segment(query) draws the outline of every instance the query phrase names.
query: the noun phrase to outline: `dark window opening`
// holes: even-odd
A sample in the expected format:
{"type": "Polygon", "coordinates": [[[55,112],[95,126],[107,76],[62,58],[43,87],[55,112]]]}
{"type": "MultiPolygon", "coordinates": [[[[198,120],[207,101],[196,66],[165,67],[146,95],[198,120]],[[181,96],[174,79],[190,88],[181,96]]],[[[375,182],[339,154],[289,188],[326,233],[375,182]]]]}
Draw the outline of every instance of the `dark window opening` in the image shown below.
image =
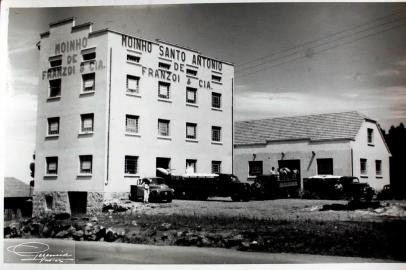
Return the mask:
{"type": "Polygon", "coordinates": [[[325,158],[323,159],[317,159],[317,173],[320,175],[333,175],[333,159],[331,158],[325,158]]]}

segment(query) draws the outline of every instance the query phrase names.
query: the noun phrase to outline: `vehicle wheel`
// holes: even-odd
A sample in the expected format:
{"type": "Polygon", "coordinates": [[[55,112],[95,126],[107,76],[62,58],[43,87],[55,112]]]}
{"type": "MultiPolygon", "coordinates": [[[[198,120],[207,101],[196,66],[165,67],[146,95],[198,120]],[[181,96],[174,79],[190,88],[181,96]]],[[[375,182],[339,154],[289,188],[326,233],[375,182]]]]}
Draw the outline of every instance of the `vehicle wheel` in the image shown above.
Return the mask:
{"type": "Polygon", "coordinates": [[[166,201],[167,203],[171,203],[173,199],[172,197],[168,197],[166,201]]]}

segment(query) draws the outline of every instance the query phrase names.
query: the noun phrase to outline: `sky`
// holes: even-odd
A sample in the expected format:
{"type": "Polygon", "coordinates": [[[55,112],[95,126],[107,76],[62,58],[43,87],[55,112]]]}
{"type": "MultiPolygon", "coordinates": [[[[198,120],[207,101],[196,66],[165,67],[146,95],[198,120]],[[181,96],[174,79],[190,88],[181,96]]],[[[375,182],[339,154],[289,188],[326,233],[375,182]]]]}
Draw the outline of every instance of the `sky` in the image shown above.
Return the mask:
{"type": "Polygon", "coordinates": [[[243,4],[204,4],[57,8],[28,8],[10,9],[9,16],[7,94],[9,98],[5,134],[5,158],[4,175],[16,177],[24,181],[29,181],[29,166],[35,147],[36,112],[39,77],[38,63],[39,53],[36,44],[39,40],[39,34],[48,30],[49,23],[73,16],[77,17],[76,23],[94,22],[93,30],[108,28],[149,39],[159,39],[193,48],[206,54],[235,64],[235,83],[234,112],[236,120],[242,120],[357,110],[378,121],[385,130],[401,122],[406,123],[406,3],[247,3],[243,4]]]}

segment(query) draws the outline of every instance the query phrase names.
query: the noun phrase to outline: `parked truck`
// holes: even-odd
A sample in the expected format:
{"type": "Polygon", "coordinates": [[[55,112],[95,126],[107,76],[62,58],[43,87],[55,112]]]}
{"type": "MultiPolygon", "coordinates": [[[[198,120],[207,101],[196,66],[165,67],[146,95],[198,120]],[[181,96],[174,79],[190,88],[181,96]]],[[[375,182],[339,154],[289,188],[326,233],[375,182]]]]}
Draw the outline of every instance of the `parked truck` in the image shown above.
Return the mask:
{"type": "Polygon", "coordinates": [[[176,191],[174,197],[178,199],[190,199],[207,200],[208,197],[230,197],[234,201],[248,201],[251,197],[251,191],[249,183],[241,183],[236,176],[232,174],[198,174],[172,175],[161,170],[159,171],[164,172],[160,175],[165,178],[167,185],[176,191]]]}
{"type": "Polygon", "coordinates": [[[349,176],[325,175],[317,175],[310,177],[303,179],[304,187],[304,192],[303,197],[306,198],[329,199],[345,199],[353,201],[363,200],[370,201],[375,194],[375,190],[366,183],[361,183],[357,177],[349,176]]]}
{"type": "Polygon", "coordinates": [[[298,197],[300,188],[299,180],[298,177],[286,176],[282,176],[275,174],[264,174],[255,176],[253,180],[254,182],[251,186],[251,190],[253,198],[258,199],[268,199],[285,198],[298,197]]]}

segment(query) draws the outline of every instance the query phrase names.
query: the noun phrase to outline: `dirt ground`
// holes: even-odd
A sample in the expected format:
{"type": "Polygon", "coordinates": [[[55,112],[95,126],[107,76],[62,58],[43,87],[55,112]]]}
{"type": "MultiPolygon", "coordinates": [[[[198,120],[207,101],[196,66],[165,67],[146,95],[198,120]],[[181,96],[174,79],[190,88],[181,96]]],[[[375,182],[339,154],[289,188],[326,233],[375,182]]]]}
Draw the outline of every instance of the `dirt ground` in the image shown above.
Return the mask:
{"type": "Polygon", "coordinates": [[[137,202],[131,202],[132,213],[154,215],[170,215],[174,214],[190,216],[212,216],[241,217],[276,220],[309,220],[332,221],[382,221],[390,219],[406,219],[406,201],[398,201],[382,202],[383,207],[375,210],[371,209],[350,211],[320,211],[322,206],[328,204],[346,204],[346,201],[318,200],[287,199],[241,202],[234,202],[229,198],[209,198],[209,201],[175,200],[171,203],[152,203],[147,205],[137,202]]]}

